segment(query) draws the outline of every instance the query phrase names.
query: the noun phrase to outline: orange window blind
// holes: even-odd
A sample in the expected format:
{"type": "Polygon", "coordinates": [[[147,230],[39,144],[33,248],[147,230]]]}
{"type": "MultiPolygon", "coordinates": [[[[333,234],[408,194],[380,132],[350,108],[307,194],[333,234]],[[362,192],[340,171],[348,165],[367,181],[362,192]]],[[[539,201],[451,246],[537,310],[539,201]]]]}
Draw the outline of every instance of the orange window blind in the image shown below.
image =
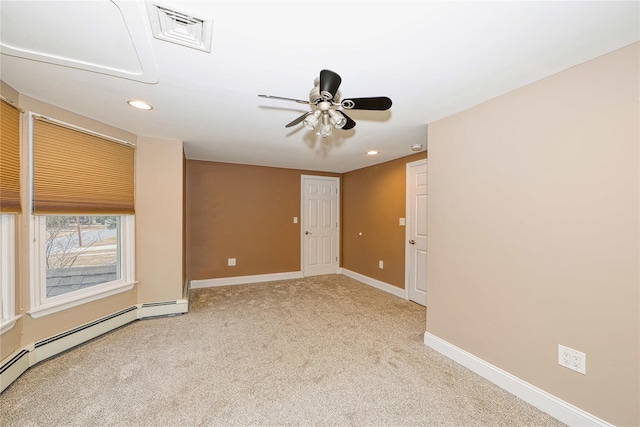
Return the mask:
{"type": "Polygon", "coordinates": [[[83,214],[87,215],[134,214],[134,148],[96,135],[52,122],[43,118],[35,117],[33,124],[33,214],[83,214]]]}
{"type": "Polygon", "coordinates": [[[21,212],[20,194],[20,172],[21,168],[20,147],[20,111],[6,101],[2,100],[0,112],[0,213],[17,213],[21,212]]]}

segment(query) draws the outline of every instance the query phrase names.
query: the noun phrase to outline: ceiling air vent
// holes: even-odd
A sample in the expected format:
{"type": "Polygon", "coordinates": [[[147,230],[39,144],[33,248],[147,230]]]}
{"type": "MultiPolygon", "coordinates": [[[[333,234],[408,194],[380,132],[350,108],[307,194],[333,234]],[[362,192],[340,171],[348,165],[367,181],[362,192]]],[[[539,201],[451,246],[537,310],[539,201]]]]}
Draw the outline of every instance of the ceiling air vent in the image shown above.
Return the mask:
{"type": "Polygon", "coordinates": [[[152,31],[155,38],[204,51],[211,52],[211,43],[212,25],[211,21],[195,17],[188,14],[170,9],[157,4],[147,3],[152,31]]]}

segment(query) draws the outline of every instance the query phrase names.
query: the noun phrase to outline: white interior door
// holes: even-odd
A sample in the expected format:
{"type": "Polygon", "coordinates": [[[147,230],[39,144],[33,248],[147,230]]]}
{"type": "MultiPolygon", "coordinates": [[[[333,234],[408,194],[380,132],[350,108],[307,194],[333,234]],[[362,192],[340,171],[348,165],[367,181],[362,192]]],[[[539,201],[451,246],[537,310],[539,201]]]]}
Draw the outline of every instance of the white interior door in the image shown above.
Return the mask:
{"type": "Polygon", "coordinates": [[[306,176],[302,175],[302,220],[301,224],[302,240],[302,272],[304,276],[310,276],[326,274],[334,274],[338,272],[339,224],[339,200],[338,196],[339,178],[330,177],[306,176]]]}
{"type": "Polygon", "coordinates": [[[405,282],[408,290],[408,299],[425,306],[427,302],[426,276],[427,270],[427,159],[407,164],[407,210],[406,233],[407,239],[406,248],[407,270],[405,282]]]}

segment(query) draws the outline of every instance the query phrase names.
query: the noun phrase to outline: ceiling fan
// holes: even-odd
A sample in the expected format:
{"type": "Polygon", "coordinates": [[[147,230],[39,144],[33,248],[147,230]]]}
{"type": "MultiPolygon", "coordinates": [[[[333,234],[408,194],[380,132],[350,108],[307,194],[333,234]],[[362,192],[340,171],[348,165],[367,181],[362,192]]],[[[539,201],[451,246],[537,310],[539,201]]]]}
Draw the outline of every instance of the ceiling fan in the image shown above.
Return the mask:
{"type": "Polygon", "coordinates": [[[259,97],[292,101],[302,104],[311,105],[311,111],[305,113],[286,125],[285,127],[291,127],[301,123],[309,130],[315,130],[319,122],[321,126],[317,135],[327,138],[332,132],[332,128],[349,130],[356,126],[356,122],[347,115],[344,110],[388,110],[393,103],[389,97],[375,97],[339,99],[338,89],[341,83],[341,77],[333,71],[324,69],[320,73],[319,78],[315,79],[314,86],[309,95],[309,101],[268,95],[258,95],[259,97]],[[341,106],[343,110],[337,109],[341,106]]]}

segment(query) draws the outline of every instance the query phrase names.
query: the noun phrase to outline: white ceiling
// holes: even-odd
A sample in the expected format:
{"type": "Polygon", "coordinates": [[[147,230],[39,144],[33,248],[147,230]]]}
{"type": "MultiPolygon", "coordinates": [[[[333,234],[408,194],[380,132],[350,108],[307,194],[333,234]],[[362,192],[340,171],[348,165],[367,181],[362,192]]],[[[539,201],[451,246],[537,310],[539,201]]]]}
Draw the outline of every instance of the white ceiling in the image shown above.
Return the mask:
{"type": "Polygon", "coordinates": [[[138,135],[183,140],[187,158],[333,172],[344,172],[412,154],[411,144],[426,144],[427,124],[639,40],[640,36],[640,3],[635,1],[566,2],[352,1],[186,1],[164,0],[150,2],[212,22],[211,53],[156,39],[152,34],[145,1],[0,1],[1,79],[19,92],[138,135]],[[335,70],[342,78],[341,97],[389,96],[394,103],[389,111],[350,111],[358,126],[349,131],[337,130],[325,141],[300,125],[289,129],[284,126],[308,110],[306,105],[288,101],[259,98],[258,93],[306,100],[321,69],[335,70]],[[144,99],[155,107],[148,112],[134,110],[125,103],[130,98],[144,99]],[[382,153],[374,158],[364,154],[370,148],[382,153]]]}

